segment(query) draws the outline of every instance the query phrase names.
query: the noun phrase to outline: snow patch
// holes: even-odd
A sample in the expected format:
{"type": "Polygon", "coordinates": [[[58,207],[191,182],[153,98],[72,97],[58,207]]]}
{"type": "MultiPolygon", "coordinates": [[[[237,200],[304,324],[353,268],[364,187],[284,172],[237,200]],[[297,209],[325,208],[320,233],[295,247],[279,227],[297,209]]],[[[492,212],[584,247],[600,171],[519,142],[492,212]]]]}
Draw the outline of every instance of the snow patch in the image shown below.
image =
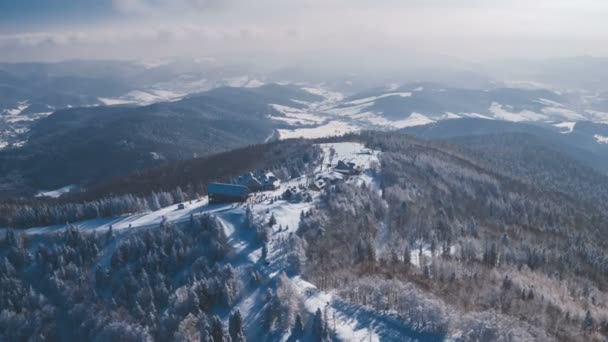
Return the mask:
{"type": "Polygon", "coordinates": [[[564,105],[558,102],[551,100],[543,98],[540,98],[534,102],[553,107],[564,108],[564,105]]]}
{"type": "Polygon", "coordinates": [[[19,102],[17,107],[12,109],[7,109],[3,110],[2,114],[11,116],[15,116],[19,115],[30,106],[29,105],[26,100],[25,102],[19,102]]]}
{"type": "Polygon", "coordinates": [[[461,116],[457,114],[450,112],[445,112],[443,119],[456,119],[461,118],[461,116]]]}
{"type": "Polygon", "coordinates": [[[597,134],[595,134],[594,137],[599,144],[608,144],[608,137],[597,134]]]}
{"type": "Polygon", "coordinates": [[[271,119],[276,120],[283,121],[293,125],[312,124],[323,124],[327,119],[318,115],[312,114],[305,110],[290,107],[276,104],[269,105],[275,110],[280,113],[286,117],[271,116],[271,119]]]}
{"type": "Polygon", "coordinates": [[[576,124],[576,122],[561,122],[563,123],[555,124],[554,125],[554,126],[560,128],[565,129],[559,133],[566,134],[568,134],[573,132],[576,124]]]}
{"type": "Polygon", "coordinates": [[[590,120],[595,122],[608,124],[608,112],[604,112],[592,110],[588,110],[584,111],[586,112],[590,120]]]}
{"type": "Polygon", "coordinates": [[[280,139],[301,138],[312,139],[324,137],[339,136],[349,133],[358,131],[359,128],[343,121],[331,121],[326,124],[317,127],[309,128],[287,129],[278,129],[280,139]]]}
{"type": "Polygon", "coordinates": [[[109,98],[105,98],[99,97],[98,100],[104,105],[109,106],[118,105],[129,104],[133,104],[134,102],[130,100],[118,99],[109,98]]]}
{"type": "Polygon", "coordinates": [[[377,96],[360,99],[347,102],[346,103],[346,104],[353,105],[359,105],[361,104],[373,102],[379,99],[390,97],[411,97],[413,93],[409,92],[403,92],[399,93],[389,93],[377,96]]]}
{"type": "Polygon", "coordinates": [[[265,83],[261,81],[256,79],[253,79],[247,76],[241,76],[239,77],[234,77],[223,80],[224,85],[231,87],[244,88],[256,88],[261,86],[265,83]]]}
{"type": "Polygon", "coordinates": [[[370,107],[374,104],[372,103],[364,103],[362,104],[345,107],[336,107],[328,110],[327,112],[330,114],[334,115],[351,117],[355,115],[359,114],[363,112],[369,107],[370,107]]]}
{"type": "Polygon", "coordinates": [[[326,102],[330,103],[334,103],[343,100],[344,96],[343,94],[336,92],[331,91],[318,87],[305,87],[301,89],[303,90],[314,95],[317,95],[322,97],[326,99],[326,102]]]}
{"type": "Polygon", "coordinates": [[[374,125],[380,126],[384,126],[398,129],[429,124],[435,122],[435,121],[422,114],[418,113],[413,113],[407,118],[402,120],[398,120],[392,121],[378,115],[372,115],[363,119],[374,125]]]}
{"type": "Polygon", "coordinates": [[[528,110],[524,110],[519,112],[515,112],[509,111],[509,106],[504,107],[500,103],[493,102],[489,108],[490,112],[494,114],[495,118],[513,122],[532,121],[546,120],[548,117],[542,114],[537,113],[528,110]]]}
{"type": "Polygon", "coordinates": [[[77,185],[68,185],[61,188],[54,190],[46,191],[42,191],[37,194],[36,193],[36,197],[45,197],[58,198],[64,194],[71,192],[77,189],[77,185]]]}
{"type": "Polygon", "coordinates": [[[570,120],[585,120],[585,117],[578,113],[566,108],[556,107],[547,107],[542,109],[542,113],[549,115],[558,116],[565,119],[570,120]]]}

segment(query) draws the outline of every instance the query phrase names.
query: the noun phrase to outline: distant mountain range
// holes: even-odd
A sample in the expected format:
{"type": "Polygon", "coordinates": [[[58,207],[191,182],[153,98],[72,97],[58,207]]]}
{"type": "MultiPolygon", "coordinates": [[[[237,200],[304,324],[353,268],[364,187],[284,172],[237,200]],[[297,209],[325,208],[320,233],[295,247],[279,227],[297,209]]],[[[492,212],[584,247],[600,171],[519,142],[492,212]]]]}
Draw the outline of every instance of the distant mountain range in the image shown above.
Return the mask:
{"type": "Polygon", "coordinates": [[[461,88],[436,82],[417,82],[365,88],[363,83],[341,86],[337,80],[320,84],[299,82],[299,78],[273,83],[290,75],[309,79],[293,70],[262,76],[249,72],[247,68],[220,66],[209,60],[165,62],[78,61],[55,63],[0,64],[0,197],[46,193],[61,194],[53,190],[88,187],[141,170],[178,160],[183,160],[275,139],[327,137],[365,130],[384,130],[405,129],[408,133],[429,139],[452,139],[456,137],[521,133],[539,137],[572,157],[601,172],[608,172],[608,111],[602,111],[608,97],[596,87],[592,90],[545,88],[533,86],[510,87],[510,82],[477,82],[477,87],[461,88]]]}
{"type": "Polygon", "coordinates": [[[0,169],[3,195],[32,192],[38,189],[55,189],[70,184],[84,185],[101,182],[140,169],[148,168],[167,161],[193,158],[273,139],[276,128],[282,127],[282,123],[268,119],[273,112],[270,103],[277,103],[296,107],[301,106],[297,101],[319,100],[317,96],[293,87],[272,85],[255,88],[220,88],[173,102],[166,102],[145,106],[109,106],[83,107],[61,110],[34,123],[26,134],[27,144],[21,147],[0,150],[0,169]]]}

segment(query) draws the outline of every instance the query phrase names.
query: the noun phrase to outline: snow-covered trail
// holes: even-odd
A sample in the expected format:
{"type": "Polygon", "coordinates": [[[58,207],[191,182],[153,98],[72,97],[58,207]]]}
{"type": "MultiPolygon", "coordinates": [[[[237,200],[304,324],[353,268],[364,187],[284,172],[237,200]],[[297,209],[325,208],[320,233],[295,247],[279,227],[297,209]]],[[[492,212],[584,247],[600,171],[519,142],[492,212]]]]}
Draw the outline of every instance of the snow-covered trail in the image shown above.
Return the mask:
{"type": "MultiPolygon", "coordinates": [[[[87,220],[73,223],[79,230],[90,232],[103,232],[108,230],[111,224],[113,230],[117,232],[128,229],[132,229],[153,228],[158,226],[163,219],[169,222],[176,223],[180,223],[188,221],[191,215],[197,217],[203,214],[216,214],[234,209],[238,205],[232,204],[222,204],[212,205],[208,204],[207,198],[205,197],[197,201],[189,201],[183,202],[184,209],[178,209],[178,204],[173,205],[154,211],[137,214],[87,220]]],[[[65,230],[65,224],[31,228],[18,230],[14,231],[19,234],[36,235],[60,232],[65,230]]],[[[0,228],[1,233],[6,228],[0,228]]]]}

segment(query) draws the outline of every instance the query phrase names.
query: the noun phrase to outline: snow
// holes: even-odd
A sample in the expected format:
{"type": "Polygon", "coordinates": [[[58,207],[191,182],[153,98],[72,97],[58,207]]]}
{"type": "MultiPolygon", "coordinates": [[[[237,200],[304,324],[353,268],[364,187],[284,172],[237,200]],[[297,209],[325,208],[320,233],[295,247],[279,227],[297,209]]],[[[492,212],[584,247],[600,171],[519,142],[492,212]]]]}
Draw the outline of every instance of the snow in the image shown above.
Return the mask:
{"type": "Polygon", "coordinates": [[[158,102],[177,101],[183,98],[186,94],[163,89],[148,89],[144,90],[134,90],[119,98],[107,98],[99,97],[98,100],[104,105],[108,106],[129,104],[144,105],[150,105],[158,102]]]}
{"type": "MultiPolygon", "coordinates": [[[[348,142],[344,143],[337,143],[319,144],[319,146],[322,150],[324,155],[323,167],[327,168],[327,164],[333,167],[337,165],[338,161],[353,162],[364,169],[369,168],[372,162],[378,162],[378,158],[379,152],[366,149],[364,145],[360,143],[348,142]],[[335,152],[333,159],[330,159],[330,151],[332,147],[335,152]]],[[[320,169],[317,172],[324,170],[320,169]]]]}
{"type": "Polygon", "coordinates": [[[346,104],[351,105],[359,105],[361,104],[373,102],[379,99],[396,96],[397,97],[411,97],[413,93],[409,92],[403,92],[399,93],[389,93],[373,97],[370,97],[346,102],[346,104]]]}
{"type": "Polygon", "coordinates": [[[132,104],[133,102],[129,100],[119,99],[105,98],[99,97],[98,100],[104,105],[108,106],[119,105],[128,104],[132,104]]]}
{"type": "Polygon", "coordinates": [[[380,116],[376,116],[370,117],[367,121],[375,125],[381,126],[385,126],[394,128],[398,129],[403,128],[424,125],[429,124],[435,122],[435,121],[422,114],[418,113],[412,113],[408,118],[401,120],[392,121],[380,116]]]}
{"type": "Polygon", "coordinates": [[[328,115],[329,114],[341,116],[352,117],[363,112],[373,105],[373,103],[364,103],[362,104],[345,107],[337,107],[327,110],[328,115]]]}
{"type": "Polygon", "coordinates": [[[322,124],[328,120],[324,117],[310,113],[305,109],[300,109],[281,105],[275,104],[269,105],[275,110],[280,113],[281,113],[286,117],[272,116],[270,117],[274,120],[278,120],[286,122],[293,125],[312,124],[322,124]]]}
{"type": "Polygon", "coordinates": [[[493,102],[489,109],[491,113],[493,113],[495,118],[514,122],[531,121],[535,121],[546,120],[549,118],[545,115],[541,114],[528,110],[524,110],[519,112],[513,112],[509,111],[509,107],[504,107],[500,103],[493,102]]]}
{"type": "Polygon", "coordinates": [[[261,81],[256,79],[253,79],[248,76],[241,76],[237,77],[233,77],[225,79],[221,82],[225,85],[230,87],[245,88],[256,88],[261,86],[265,84],[261,81]]]}
{"type": "Polygon", "coordinates": [[[539,98],[539,99],[535,101],[538,103],[552,107],[564,108],[564,105],[558,102],[551,100],[543,98],[539,98]]]}
{"type": "Polygon", "coordinates": [[[491,120],[496,120],[495,118],[489,117],[489,116],[477,113],[459,113],[462,115],[467,117],[484,119],[491,120]]]}
{"type": "Polygon", "coordinates": [[[36,197],[46,197],[57,198],[66,193],[68,193],[73,191],[78,188],[77,187],[76,185],[68,185],[58,189],[47,191],[42,191],[37,194],[36,197]]]}
{"type": "Polygon", "coordinates": [[[542,113],[553,116],[558,116],[564,119],[569,120],[585,120],[584,116],[576,112],[566,108],[556,107],[547,107],[542,109],[542,113]]]}
{"type": "Polygon", "coordinates": [[[461,116],[457,114],[450,112],[446,112],[443,117],[443,119],[456,119],[461,118],[461,116]]]}
{"type": "Polygon", "coordinates": [[[344,341],[381,341],[376,332],[367,328],[362,328],[356,319],[345,316],[337,311],[335,307],[336,303],[331,294],[319,290],[312,284],[298,276],[291,279],[293,284],[304,301],[304,307],[309,313],[314,314],[320,308],[326,316],[331,328],[335,328],[338,339],[344,341]]]}
{"type": "Polygon", "coordinates": [[[321,96],[325,98],[325,102],[329,103],[333,103],[341,101],[344,97],[344,95],[340,93],[331,91],[320,87],[305,87],[301,89],[312,94],[321,96]]]}
{"type": "Polygon", "coordinates": [[[144,91],[138,90],[129,92],[123,99],[125,101],[129,101],[136,104],[141,105],[146,105],[166,101],[176,101],[184,97],[186,95],[166,90],[157,90],[148,90],[144,91]]]}
{"type": "Polygon", "coordinates": [[[568,134],[573,132],[576,124],[576,122],[560,122],[562,123],[554,124],[555,128],[556,127],[564,129],[561,133],[564,134],[568,134]]]}
{"type": "Polygon", "coordinates": [[[17,107],[12,109],[6,109],[1,113],[5,115],[16,116],[20,115],[21,113],[29,107],[29,104],[26,102],[19,102],[17,107]]]}
{"type": "Polygon", "coordinates": [[[281,139],[300,138],[312,139],[331,136],[340,136],[351,132],[355,132],[359,130],[359,128],[346,122],[338,121],[331,121],[326,124],[311,128],[285,129],[279,129],[279,135],[281,139]]]}
{"type": "Polygon", "coordinates": [[[608,112],[604,112],[592,110],[586,110],[585,112],[590,120],[595,122],[602,123],[608,123],[608,112]]]}
{"type": "Polygon", "coordinates": [[[47,116],[53,113],[54,112],[40,112],[42,113],[38,113],[30,114],[26,115],[12,116],[6,119],[6,122],[14,123],[23,122],[31,122],[47,116]]]}
{"type": "Polygon", "coordinates": [[[596,134],[595,133],[594,137],[599,144],[608,144],[608,137],[602,135],[596,134]]]}

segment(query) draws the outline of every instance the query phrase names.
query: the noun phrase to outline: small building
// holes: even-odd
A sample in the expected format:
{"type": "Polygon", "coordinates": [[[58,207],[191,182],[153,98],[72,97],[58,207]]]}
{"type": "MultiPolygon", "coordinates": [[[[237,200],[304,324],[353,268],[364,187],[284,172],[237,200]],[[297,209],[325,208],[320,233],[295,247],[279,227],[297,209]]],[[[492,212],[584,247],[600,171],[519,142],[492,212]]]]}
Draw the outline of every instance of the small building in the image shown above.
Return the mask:
{"type": "Polygon", "coordinates": [[[246,186],[234,184],[214,183],[208,184],[208,195],[210,204],[243,202],[247,200],[250,191],[246,186]]]}
{"type": "Polygon", "coordinates": [[[321,179],[316,179],[318,180],[314,180],[311,184],[310,187],[315,190],[320,191],[325,188],[326,184],[325,180],[321,179]]]}
{"type": "Polygon", "coordinates": [[[351,162],[345,162],[341,160],[340,160],[336,166],[334,170],[337,172],[347,175],[356,175],[361,173],[361,167],[357,166],[355,163],[351,162]]]}
{"type": "Polygon", "coordinates": [[[251,192],[255,192],[260,191],[263,189],[263,185],[261,181],[252,173],[248,173],[239,177],[237,181],[238,184],[247,187],[251,192]]]}
{"type": "Polygon", "coordinates": [[[329,171],[318,174],[315,178],[309,185],[311,189],[319,191],[330,185],[334,185],[339,183],[345,180],[349,176],[342,173],[335,171],[329,171]]]}
{"type": "Polygon", "coordinates": [[[261,181],[264,190],[276,190],[280,188],[281,182],[273,173],[269,172],[262,175],[257,179],[261,181]]]}
{"type": "Polygon", "coordinates": [[[269,172],[265,173],[261,172],[255,173],[250,173],[240,176],[237,181],[237,184],[247,187],[251,192],[266,191],[272,190],[276,190],[280,188],[280,181],[273,173],[269,172]]]}

